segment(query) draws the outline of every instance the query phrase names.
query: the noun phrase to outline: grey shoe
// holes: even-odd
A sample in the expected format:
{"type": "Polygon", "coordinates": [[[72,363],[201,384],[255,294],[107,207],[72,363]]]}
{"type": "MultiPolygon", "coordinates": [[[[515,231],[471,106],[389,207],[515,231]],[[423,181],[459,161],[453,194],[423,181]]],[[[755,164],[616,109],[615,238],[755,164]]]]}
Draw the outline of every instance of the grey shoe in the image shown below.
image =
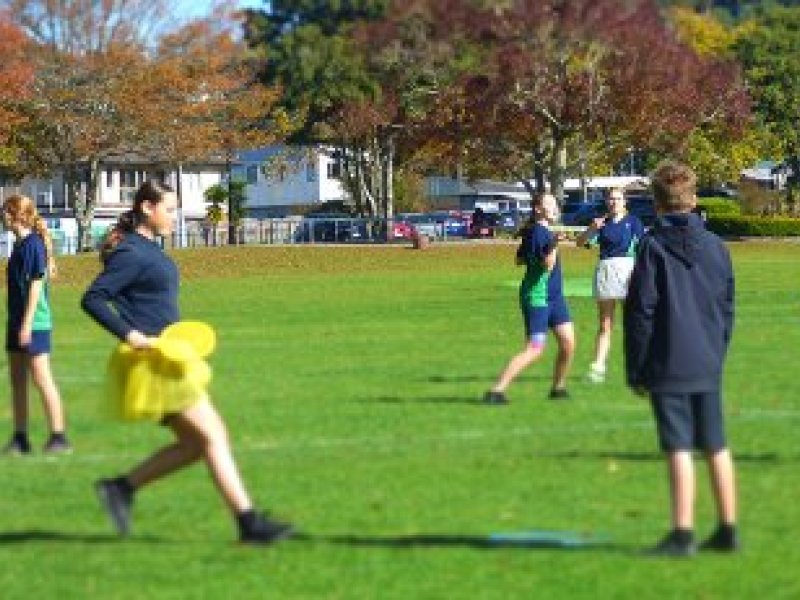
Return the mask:
{"type": "Polygon", "coordinates": [[[50,438],[43,448],[43,453],[51,455],[65,455],[73,453],[73,448],[65,437],[61,436],[51,436],[50,438]]]}
{"type": "Polygon", "coordinates": [[[294,527],[290,524],[269,519],[266,515],[258,513],[252,513],[241,518],[239,523],[240,533],[240,541],[244,543],[266,545],[278,542],[291,536],[294,532],[294,527]]]}
{"type": "Polygon", "coordinates": [[[134,498],[133,493],[118,479],[104,479],[95,482],[95,490],[100,501],[118,534],[123,537],[128,535],[130,531],[131,511],[134,498]]]}
{"type": "Polygon", "coordinates": [[[697,548],[691,532],[682,530],[672,530],[658,543],[654,546],[646,550],[645,554],[656,557],[673,557],[677,558],[690,557],[696,554],[697,548]]]}
{"type": "Polygon", "coordinates": [[[490,390],[485,393],[483,398],[484,404],[499,405],[504,405],[509,403],[505,393],[490,390]]]}

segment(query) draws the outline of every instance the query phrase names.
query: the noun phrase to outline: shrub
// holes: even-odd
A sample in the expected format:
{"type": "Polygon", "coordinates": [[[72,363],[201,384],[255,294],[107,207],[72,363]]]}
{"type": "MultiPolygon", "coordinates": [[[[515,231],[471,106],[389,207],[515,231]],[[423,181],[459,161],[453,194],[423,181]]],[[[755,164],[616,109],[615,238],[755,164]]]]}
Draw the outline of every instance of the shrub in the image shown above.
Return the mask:
{"type": "Polygon", "coordinates": [[[741,214],[741,208],[737,201],[733,199],[721,197],[698,198],[697,206],[698,210],[704,213],[708,217],[720,215],[724,215],[728,216],[741,214]]]}
{"type": "Polygon", "coordinates": [[[779,237],[800,236],[800,218],[778,217],[765,217],[738,215],[710,215],[707,221],[708,229],[720,235],[727,236],[754,236],[779,237]]]}

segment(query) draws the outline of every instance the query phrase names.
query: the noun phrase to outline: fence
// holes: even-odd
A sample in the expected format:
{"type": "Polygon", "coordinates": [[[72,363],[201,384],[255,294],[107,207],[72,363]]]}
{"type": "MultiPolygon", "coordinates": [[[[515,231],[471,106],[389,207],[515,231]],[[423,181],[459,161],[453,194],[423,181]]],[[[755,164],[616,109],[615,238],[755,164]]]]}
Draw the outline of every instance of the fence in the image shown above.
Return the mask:
{"type": "MultiPolygon", "coordinates": [[[[272,219],[247,219],[235,229],[236,244],[249,245],[323,244],[376,244],[409,242],[412,230],[400,221],[372,218],[343,218],[329,219],[278,218],[272,219]]],[[[162,241],[166,248],[189,248],[223,246],[229,244],[229,234],[227,225],[211,226],[190,221],[182,231],[173,233],[162,241]]],[[[453,230],[442,221],[415,225],[416,231],[434,241],[454,241],[467,239],[466,230],[453,230]]],[[[77,235],[58,230],[52,230],[55,254],[75,254],[78,248],[77,235]]],[[[14,237],[10,232],[2,232],[0,236],[0,256],[9,256],[13,247],[14,237]]],[[[98,247],[106,231],[92,230],[92,250],[98,247]]],[[[556,226],[556,230],[570,234],[582,231],[584,227],[556,226]]],[[[514,230],[508,230],[498,235],[510,236],[514,230]]]]}

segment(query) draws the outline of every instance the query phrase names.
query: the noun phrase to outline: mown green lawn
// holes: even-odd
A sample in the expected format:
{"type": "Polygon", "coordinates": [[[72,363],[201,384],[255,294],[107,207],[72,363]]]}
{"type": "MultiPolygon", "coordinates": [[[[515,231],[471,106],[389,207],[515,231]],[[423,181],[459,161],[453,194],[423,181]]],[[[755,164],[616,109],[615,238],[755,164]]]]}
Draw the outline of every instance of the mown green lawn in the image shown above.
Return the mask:
{"type": "MultiPolygon", "coordinates": [[[[61,281],[53,291],[56,320],[54,367],[68,410],[76,454],[53,461],[37,457],[0,460],[0,598],[638,598],[800,598],[798,524],[800,394],[798,380],[800,243],[747,243],[732,245],[738,280],[737,326],[725,383],[729,437],[737,459],[744,552],[734,557],[701,555],[689,561],[655,560],[638,554],[668,529],[667,486],[648,405],[628,392],[624,385],[618,331],[607,385],[597,387],[583,382],[595,329],[593,301],[585,296],[570,299],[580,341],[569,402],[546,401],[553,350],[511,388],[509,407],[485,407],[478,401],[506,360],[521,345],[512,245],[436,246],[423,252],[399,248],[226,248],[175,252],[183,272],[182,305],[185,317],[209,321],[219,332],[212,393],[227,420],[245,478],[259,503],[301,527],[304,536],[268,549],[242,547],[203,467],[198,466],[145,490],[137,498],[133,538],[116,541],[90,490],[95,478],[116,474],[170,438],[158,425],[113,423],[103,417],[100,393],[105,360],[113,341],[80,312],[77,299],[96,267],[96,257],[63,258],[61,281]],[[605,545],[583,549],[487,546],[487,535],[534,530],[559,531],[608,540],[605,545]]],[[[564,249],[565,275],[578,290],[590,279],[594,257],[591,252],[564,249]]],[[[698,532],[702,537],[714,527],[714,515],[704,467],[698,465],[698,532]]],[[[10,429],[6,371],[0,375],[0,417],[10,429]]],[[[34,402],[32,432],[37,451],[44,439],[41,409],[34,402]]]]}

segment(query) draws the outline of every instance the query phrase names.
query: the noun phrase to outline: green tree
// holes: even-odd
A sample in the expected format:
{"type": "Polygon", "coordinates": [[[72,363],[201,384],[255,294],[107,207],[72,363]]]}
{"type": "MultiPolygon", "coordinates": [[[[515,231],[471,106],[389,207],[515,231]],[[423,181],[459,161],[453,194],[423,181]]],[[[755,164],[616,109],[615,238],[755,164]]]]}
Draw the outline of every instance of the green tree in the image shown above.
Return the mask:
{"type": "Polygon", "coordinates": [[[756,20],[756,26],[750,34],[738,40],[735,49],[744,70],[749,87],[755,101],[755,110],[762,121],[778,139],[784,154],[794,173],[790,181],[790,194],[800,183],[800,81],[800,9],[774,6],[764,10],[756,20]]]}

